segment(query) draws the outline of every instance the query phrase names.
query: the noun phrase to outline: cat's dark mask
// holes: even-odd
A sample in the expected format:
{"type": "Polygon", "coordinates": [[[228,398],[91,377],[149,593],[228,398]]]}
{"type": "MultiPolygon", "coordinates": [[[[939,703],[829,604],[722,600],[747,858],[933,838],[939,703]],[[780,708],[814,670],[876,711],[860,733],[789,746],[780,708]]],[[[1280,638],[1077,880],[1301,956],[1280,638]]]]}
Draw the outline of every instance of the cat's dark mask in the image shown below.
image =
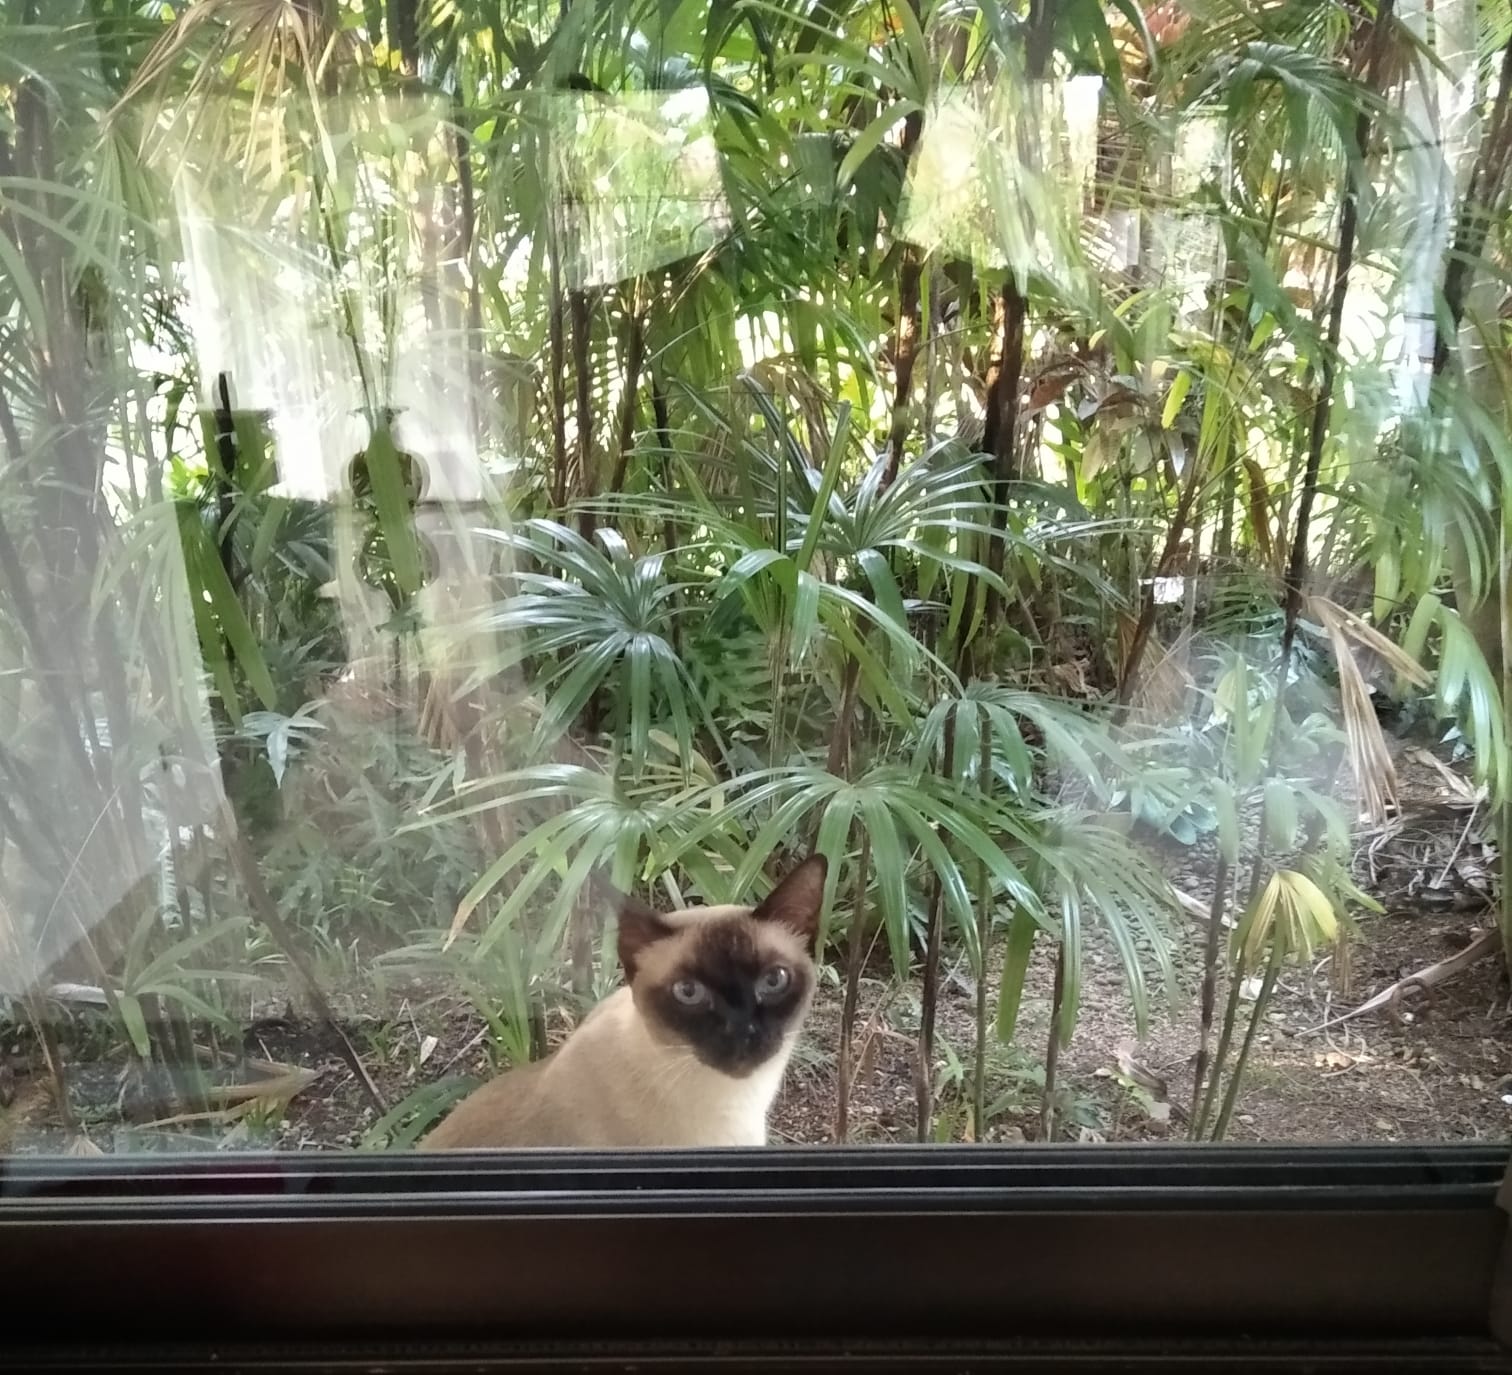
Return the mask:
{"type": "Polygon", "coordinates": [[[623,897],[619,904],[618,952],[640,1008],[662,1034],[687,1045],[702,1063],[734,1077],[749,1074],[776,1054],[809,1005],[814,987],[814,963],[827,864],[821,855],[800,863],[755,909],[705,909],[663,916],[636,900],[623,897]]]}

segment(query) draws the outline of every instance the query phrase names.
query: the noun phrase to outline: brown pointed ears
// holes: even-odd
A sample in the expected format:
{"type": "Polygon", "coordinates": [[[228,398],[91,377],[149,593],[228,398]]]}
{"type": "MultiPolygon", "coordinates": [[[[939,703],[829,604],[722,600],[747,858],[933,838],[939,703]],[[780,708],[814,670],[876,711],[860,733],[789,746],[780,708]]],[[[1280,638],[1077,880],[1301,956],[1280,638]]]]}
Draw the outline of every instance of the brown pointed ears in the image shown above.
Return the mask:
{"type": "Polygon", "coordinates": [[[752,912],[754,919],[779,922],[804,939],[811,954],[816,950],[829,861],[822,855],[812,855],[789,872],[752,912]]]}
{"type": "Polygon", "coordinates": [[[605,887],[604,894],[618,918],[617,939],[617,952],[627,980],[634,978],[640,956],[648,946],[674,933],[675,928],[650,906],[633,897],[605,887]]]}

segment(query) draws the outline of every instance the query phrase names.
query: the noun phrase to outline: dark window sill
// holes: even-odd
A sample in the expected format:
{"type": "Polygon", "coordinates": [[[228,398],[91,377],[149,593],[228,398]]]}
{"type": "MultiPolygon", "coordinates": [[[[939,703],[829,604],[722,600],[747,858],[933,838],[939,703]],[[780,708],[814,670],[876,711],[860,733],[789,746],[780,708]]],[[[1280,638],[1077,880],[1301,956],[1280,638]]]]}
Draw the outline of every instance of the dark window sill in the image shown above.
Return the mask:
{"type": "Polygon", "coordinates": [[[569,1370],[1290,1369],[1304,1352],[1315,1370],[1506,1369],[1489,1340],[1491,1293],[1506,1220],[1494,1201],[1509,1159],[1506,1148],[894,1148],[622,1155],[238,1157],[6,1162],[0,1169],[0,1279],[11,1351],[30,1364],[103,1341],[122,1364],[72,1368],[187,1368],[213,1348],[219,1369],[569,1370]],[[314,1343],[327,1353],[302,1367],[286,1363],[314,1343]]]}

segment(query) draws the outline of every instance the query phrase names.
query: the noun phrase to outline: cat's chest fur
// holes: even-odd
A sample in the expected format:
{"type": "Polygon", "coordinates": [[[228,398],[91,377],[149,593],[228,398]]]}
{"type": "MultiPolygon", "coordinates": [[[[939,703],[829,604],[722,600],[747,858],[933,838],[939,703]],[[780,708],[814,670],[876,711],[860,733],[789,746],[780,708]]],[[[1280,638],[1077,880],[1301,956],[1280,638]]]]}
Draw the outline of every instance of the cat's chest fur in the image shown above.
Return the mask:
{"type": "Polygon", "coordinates": [[[779,1052],[745,1076],[732,1076],[702,1063],[687,1045],[655,1035],[639,1012],[630,988],[622,988],[605,1000],[543,1069],[542,1088],[552,1097],[557,1086],[571,1084],[579,1128],[586,1136],[601,1137],[605,1145],[630,1143],[649,1146],[761,1146],[767,1141],[767,1115],[781,1085],[795,1037],[788,1037],[779,1052]]]}

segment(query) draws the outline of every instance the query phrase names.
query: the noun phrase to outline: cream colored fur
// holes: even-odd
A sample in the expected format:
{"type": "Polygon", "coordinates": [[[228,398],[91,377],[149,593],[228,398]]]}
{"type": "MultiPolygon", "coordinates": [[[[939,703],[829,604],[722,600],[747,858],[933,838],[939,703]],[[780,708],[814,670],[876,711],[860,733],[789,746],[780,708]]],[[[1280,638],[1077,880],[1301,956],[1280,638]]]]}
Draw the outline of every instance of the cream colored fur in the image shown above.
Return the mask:
{"type": "MultiPolygon", "coordinates": [[[[632,987],[622,987],[599,1004],[559,1049],[542,1062],[506,1073],[471,1093],[419,1146],[424,1150],[557,1146],[590,1148],[639,1147],[762,1146],[767,1140],[767,1114],[778,1092],[807,1006],[800,1008],[778,1052],[746,1077],[733,1077],[704,1065],[687,1044],[660,1031],[639,1009],[632,987]]],[[[804,940],[779,923],[759,923],[760,936],[777,958],[809,964],[804,940]]],[[[647,948],[641,972],[651,980],[671,968],[686,937],[680,932],[647,948]]],[[[749,907],[721,906],[667,914],[661,920],[677,928],[752,913],[749,907]]]]}

